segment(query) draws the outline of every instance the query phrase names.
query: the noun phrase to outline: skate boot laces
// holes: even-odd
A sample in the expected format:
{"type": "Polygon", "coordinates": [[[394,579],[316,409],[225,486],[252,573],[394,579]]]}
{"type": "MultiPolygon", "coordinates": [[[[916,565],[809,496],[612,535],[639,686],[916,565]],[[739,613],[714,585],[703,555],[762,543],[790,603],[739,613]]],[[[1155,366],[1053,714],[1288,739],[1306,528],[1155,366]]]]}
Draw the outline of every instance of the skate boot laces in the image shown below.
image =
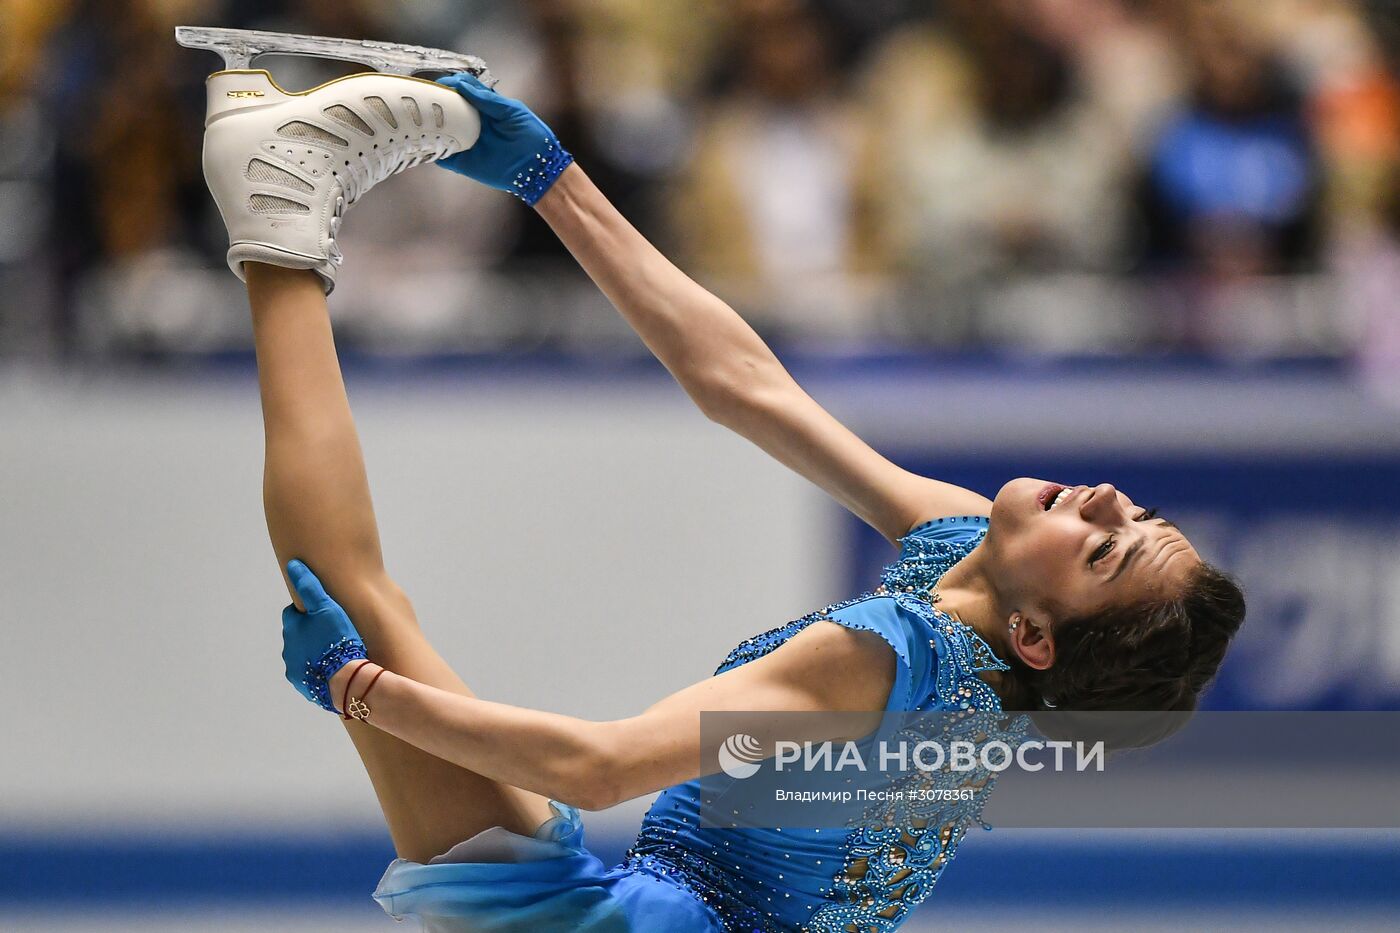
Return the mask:
{"type": "Polygon", "coordinates": [[[336,241],[345,212],[373,187],[389,177],[421,164],[442,159],[456,150],[452,139],[438,135],[433,137],[421,136],[416,139],[409,137],[394,139],[366,152],[360,152],[346,159],[346,164],[331,173],[341,182],[342,193],[337,197],[330,222],[330,234],[329,243],[332,259],[338,263],[344,259],[336,241]]]}

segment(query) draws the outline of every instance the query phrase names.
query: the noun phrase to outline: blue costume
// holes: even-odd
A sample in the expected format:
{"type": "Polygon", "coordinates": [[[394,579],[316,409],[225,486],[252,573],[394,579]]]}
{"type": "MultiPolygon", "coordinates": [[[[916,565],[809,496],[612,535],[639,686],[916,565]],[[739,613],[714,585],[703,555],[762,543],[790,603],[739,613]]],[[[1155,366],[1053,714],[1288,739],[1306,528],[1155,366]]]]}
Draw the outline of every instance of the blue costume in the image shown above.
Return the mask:
{"type": "MultiPolygon", "coordinates": [[[[529,839],[496,827],[426,865],[400,860],[392,862],[373,896],[394,917],[417,916],[429,931],[504,931],[618,933],[665,930],[669,933],[895,930],[930,892],[969,827],[977,822],[992,780],[974,774],[977,791],[971,798],[927,804],[926,811],[893,826],[871,821],[854,830],[700,828],[698,780],[665,789],[647,814],[634,844],[621,864],[608,868],[584,847],[582,826],[576,809],[555,803],[557,815],[529,839]]],[[[742,642],[720,665],[718,673],[767,654],[812,623],[825,620],[880,634],[894,649],[898,667],[886,709],[1001,712],[998,698],[977,672],[1007,669],[979,636],[934,607],[928,598],[941,576],[982,541],[988,525],[985,517],[940,518],[917,527],[902,540],[899,560],[884,570],[880,587],[870,594],[832,606],[742,642]]]]}

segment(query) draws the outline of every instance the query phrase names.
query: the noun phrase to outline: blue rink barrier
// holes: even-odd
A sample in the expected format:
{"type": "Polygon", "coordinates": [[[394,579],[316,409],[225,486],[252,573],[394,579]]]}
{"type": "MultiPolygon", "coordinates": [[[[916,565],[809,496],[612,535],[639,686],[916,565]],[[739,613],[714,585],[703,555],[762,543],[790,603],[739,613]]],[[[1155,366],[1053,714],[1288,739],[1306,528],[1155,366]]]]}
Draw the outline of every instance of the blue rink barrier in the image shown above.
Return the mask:
{"type": "MultiPolygon", "coordinates": [[[[1342,915],[1347,910],[1400,908],[1400,834],[1211,834],[1205,839],[1143,833],[1080,833],[1001,830],[986,834],[974,829],[936,889],[933,902],[951,907],[1005,906],[1006,865],[1035,865],[1017,878],[1017,898],[1025,903],[1064,909],[1108,907],[1267,906],[1271,909],[1325,907],[1342,915]]],[[[133,833],[87,837],[0,835],[0,908],[62,909],[106,906],[148,909],[224,903],[252,907],[259,903],[364,902],[393,854],[382,835],[365,833],[294,838],[254,835],[193,837],[133,833]]],[[[631,837],[599,835],[589,846],[608,863],[620,859],[631,837]]]]}

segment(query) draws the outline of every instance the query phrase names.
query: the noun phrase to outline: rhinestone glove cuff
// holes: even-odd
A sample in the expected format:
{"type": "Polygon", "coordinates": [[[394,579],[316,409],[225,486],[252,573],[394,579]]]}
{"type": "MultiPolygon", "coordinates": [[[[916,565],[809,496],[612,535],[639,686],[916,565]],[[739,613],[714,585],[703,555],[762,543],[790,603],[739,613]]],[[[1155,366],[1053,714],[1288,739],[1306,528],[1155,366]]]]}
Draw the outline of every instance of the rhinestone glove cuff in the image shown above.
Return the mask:
{"type": "Polygon", "coordinates": [[[331,698],[329,686],[329,679],[345,665],[352,661],[367,658],[367,652],[364,643],[358,638],[345,637],[332,644],[318,660],[307,663],[302,683],[313,702],[329,712],[339,712],[335,707],[331,698]]]}
{"type": "Polygon", "coordinates": [[[522,172],[518,173],[512,184],[512,192],[527,204],[533,207],[548,190],[562,173],[574,160],[573,156],[559,144],[558,139],[551,139],[544,152],[536,156],[536,160],[522,172]]]}

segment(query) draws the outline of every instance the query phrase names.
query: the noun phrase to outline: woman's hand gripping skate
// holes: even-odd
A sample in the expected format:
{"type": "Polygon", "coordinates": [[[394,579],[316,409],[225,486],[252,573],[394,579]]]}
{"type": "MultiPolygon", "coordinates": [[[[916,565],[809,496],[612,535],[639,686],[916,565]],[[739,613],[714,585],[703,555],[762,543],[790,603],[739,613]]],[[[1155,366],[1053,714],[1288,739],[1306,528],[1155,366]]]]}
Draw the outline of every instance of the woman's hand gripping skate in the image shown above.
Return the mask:
{"type": "Polygon", "coordinates": [[[522,102],[498,94],[466,72],[442,77],[438,82],[459,92],[479,113],[481,124],[480,136],[472,147],[437,164],[491,187],[512,193],[533,207],[574,159],[564,148],[551,129],[522,102]]]}
{"type": "Polygon", "coordinates": [[[326,592],[319,580],[303,562],[294,559],[287,564],[288,577],[306,611],[298,611],[293,604],[286,607],[282,614],[285,671],[287,680],[305,697],[328,711],[337,712],[331,697],[330,682],[333,676],[349,663],[367,657],[365,645],[347,614],[326,592]]]}

